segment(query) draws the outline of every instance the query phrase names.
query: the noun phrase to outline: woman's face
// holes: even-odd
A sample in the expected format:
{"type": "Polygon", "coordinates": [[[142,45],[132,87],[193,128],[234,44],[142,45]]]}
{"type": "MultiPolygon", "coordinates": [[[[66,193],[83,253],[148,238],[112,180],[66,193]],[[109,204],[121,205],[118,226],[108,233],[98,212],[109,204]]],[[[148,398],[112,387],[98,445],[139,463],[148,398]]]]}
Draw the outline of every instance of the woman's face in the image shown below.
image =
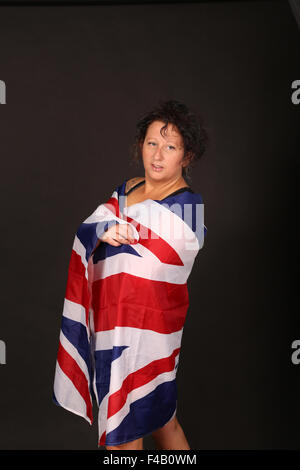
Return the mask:
{"type": "Polygon", "coordinates": [[[161,135],[160,130],[165,124],[160,121],[153,121],[148,127],[144,142],[141,149],[145,171],[145,175],[157,180],[166,180],[177,178],[182,176],[182,169],[187,163],[183,163],[184,149],[183,140],[177,129],[172,124],[168,124],[167,130],[162,131],[163,136],[161,135]]]}

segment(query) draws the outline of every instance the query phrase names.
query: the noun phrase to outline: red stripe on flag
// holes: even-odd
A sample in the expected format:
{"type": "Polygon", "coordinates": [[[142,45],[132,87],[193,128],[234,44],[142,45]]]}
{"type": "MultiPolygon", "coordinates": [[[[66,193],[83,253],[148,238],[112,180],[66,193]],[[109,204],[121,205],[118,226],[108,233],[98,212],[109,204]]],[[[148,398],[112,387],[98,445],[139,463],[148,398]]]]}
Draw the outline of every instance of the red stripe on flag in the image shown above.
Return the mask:
{"type": "Polygon", "coordinates": [[[81,305],[85,308],[86,314],[86,324],[88,325],[89,312],[90,300],[90,294],[88,288],[88,284],[87,280],[85,276],[85,267],[82,262],[81,256],[76,253],[75,250],[72,250],[70,263],[69,264],[68,276],[65,297],[66,299],[81,305]]]}
{"type": "Polygon", "coordinates": [[[180,330],[184,325],[189,304],[189,296],[187,284],[174,284],[161,281],[151,280],[143,278],[126,273],[119,273],[105,278],[94,281],[92,288],[92,307],[94,311],[94,316],[95,332],[101,331],[110,330],[117,326],[125,326],[143,329],[147,329],[162,333],[171,333],[180,330]]]}
{"type": "Polygon", "coordinates": [[[100,441],[99,439],[99,444],[97,445],[101,445],[103,446],[105,445],[106,437],[106,432],[105,430],[101,436],[100,441]]]}
{"type": "Polygon", "coordinates": [[[159,260],[163,263],[174,265],[183,266],[184,264],[175,249],[156,233],[149,228],[137,222],[129,216],[125,216],[125,220],[131,223],[136,229],[139,234],[139,239],[138,243],[150,250],[159,260]]]}
{"type": "Polygon", "coordinates": [[[131,391],[148,383],[162,373],[172,371],[175,366],[175,358],[181,349],[177,347],[169,357],[164,358],[153,361],[146,366],[128,375],[124,380],[121,388],[116,392],[110,395],[108,403],[108,418],[112,416],[122,408],[126,402],[127,396],[131,391]]]}
{"type": "Polygon", "coordinates": [[[91,398],[89,390],[88,382],[85,375],[77,363],[72,357],[64,348],[60,341],[59,343],[58,353],[57,360],[60,367],[66,375],[72,382],[75,387],[83,398],[86,404],[86,413],[92,424],[93,420],[92,409],[92,405],[91,398]]]}
{"type": "Polygon", "coordinates": [[[120,218],[122,218],[121,215],[119,206],[118,199],[111,197],[108,201],[103,204],[115,215],[120,218]]]}

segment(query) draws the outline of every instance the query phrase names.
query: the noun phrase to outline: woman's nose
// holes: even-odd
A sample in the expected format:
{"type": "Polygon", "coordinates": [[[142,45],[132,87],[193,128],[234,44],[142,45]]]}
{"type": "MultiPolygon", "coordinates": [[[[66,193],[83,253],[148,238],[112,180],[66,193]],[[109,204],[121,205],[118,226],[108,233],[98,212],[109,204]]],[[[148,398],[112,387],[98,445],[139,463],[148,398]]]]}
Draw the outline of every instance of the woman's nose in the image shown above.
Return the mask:
{"type": "Polygon", "coordinates": [[[160,160],[163,159],[163,147],[159,147],[157,146],[154,153],[155,157],[160,160]]]}

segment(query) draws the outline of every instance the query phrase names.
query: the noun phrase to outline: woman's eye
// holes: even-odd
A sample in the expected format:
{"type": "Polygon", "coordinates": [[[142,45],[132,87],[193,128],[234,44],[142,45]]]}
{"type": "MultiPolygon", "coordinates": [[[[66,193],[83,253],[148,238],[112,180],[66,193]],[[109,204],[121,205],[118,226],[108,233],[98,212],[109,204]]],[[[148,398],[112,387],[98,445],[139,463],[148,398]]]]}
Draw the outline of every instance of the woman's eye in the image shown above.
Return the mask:
{"type": "MultiPolygon", "coordinates": [[[[166,146],[173,150],[175,150],[175,147],[171,145],[168,145],[166,146]]],[[[156,145],[156,143],[152,142],[148,142],[148,145],[156,145]]]]}

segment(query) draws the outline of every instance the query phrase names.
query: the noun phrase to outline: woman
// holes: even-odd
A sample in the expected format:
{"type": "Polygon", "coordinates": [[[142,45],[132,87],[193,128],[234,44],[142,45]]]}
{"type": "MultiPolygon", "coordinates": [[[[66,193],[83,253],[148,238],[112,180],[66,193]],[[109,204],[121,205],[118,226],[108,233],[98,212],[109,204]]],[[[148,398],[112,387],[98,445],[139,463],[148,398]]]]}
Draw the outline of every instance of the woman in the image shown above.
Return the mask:
{"type": "Polygon", "coordinates": [[[141,150],[145,176],[124,181],[114,192],[106,204],[102,204],[80,226],[75,237],[70,265],[54,388],[54,402],[92,422],[92,398],[96,398],[99,409],[99,446],[104,445],[107,450],[143,449],[143,437],[151,433],[159,449],[191,449],[176,416],[177,404],[176,376],[183,328],[189,302],[186,282],[202,242],[203,223],[198,231],[195,214],[202,202],[202,196],[197,194],[186,184],[187,170],[205,151],[206,134],[196,117],[183,103],[173,100],[161,104],[138,122],[133,156],[137,159],[141,150]],[[163,232],[168,224],[172,227],[172,234],[163,232]],[[188,245],[181,230],[191,237],[188,245]],[[188,207],[192,209],[190,219],[186,218],[188,207]],[[157,219],[150,217],[151,210],[157,219]]]}

